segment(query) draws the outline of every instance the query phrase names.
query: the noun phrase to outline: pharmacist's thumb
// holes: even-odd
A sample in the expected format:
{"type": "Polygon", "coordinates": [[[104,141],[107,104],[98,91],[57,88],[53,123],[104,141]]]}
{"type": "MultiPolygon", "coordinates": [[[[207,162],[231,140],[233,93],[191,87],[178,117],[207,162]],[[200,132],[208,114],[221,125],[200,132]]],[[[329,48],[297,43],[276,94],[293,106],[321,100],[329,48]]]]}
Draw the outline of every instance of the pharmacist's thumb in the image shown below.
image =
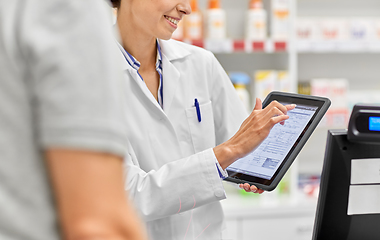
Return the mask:
{"type": "Polygon", "coordinates": [[[256,98],[256,102],[255,105],[254,110],[261,110],[262,108],[262,103],[260,99],[261,98],[256,98]]]}

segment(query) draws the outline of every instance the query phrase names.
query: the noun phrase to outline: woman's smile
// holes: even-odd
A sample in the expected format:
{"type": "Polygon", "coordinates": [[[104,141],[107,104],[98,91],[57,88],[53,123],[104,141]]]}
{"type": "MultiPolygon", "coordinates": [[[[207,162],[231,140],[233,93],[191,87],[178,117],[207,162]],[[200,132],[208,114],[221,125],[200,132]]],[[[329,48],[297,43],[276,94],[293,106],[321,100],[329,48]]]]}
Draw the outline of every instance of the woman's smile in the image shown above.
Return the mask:
{"type": "Polygon", "coordinates": [[[166,15],[164,15],[165,19],[169,22],[172,27],[177,28],[177,24],[179,23],[180,19],[171,17],[166,15]]]}

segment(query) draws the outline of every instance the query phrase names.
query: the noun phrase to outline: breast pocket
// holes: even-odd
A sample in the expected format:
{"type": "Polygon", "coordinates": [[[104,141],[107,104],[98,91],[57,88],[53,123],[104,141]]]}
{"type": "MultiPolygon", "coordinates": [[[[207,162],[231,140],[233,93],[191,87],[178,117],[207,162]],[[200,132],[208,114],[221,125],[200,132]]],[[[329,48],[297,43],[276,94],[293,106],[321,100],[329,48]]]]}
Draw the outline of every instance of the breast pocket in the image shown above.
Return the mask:
{"type": "Polygon", "coordinates": [[[206,103],[198,105],[200,106],[201,121],[199,123],[196,107],[186,109],[186,113],[189,126],[189,129],[193,143],[194,149],[195,152],[199,152],[209,148],[215,147],[215,130],[213,113],[212,108],[212,102],[210,101],[206,103]]]}

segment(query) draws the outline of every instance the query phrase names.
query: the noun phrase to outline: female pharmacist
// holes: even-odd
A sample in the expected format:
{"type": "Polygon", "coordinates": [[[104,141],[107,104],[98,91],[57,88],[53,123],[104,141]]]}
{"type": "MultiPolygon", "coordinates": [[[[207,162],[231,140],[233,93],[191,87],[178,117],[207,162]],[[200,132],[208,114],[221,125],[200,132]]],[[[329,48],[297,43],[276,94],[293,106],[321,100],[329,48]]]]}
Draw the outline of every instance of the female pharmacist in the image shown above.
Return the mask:
{"type": "MultiPolygon", "coordinates": [[[[227,75],[213,55],[208,51],[170,39],[180,20],[191,11],[190,0],[113,0],[113,5],[118,9],[117,22],[121,36],[120,49],[120,59],[123,64],[123,72],[129,93],[126,97],[128,136],[130,140],[130,152],[126,160],[127,177],[126,187],[140,213],[145,221],[150,238],[159,240],[182,239],[220,239],[223,226],[223,213],[219,201],[226,198],[221,179],[226,176],[225,168],[241,157],[249,153],[264,140],[273,125],[282,122],[289,117],[285,114],[292,107],[273,102],[267,107],[261,110],[261,101],[257,99],[255,109],[245,121],[247,115],[227,75]]],[[[261,189],[245,184],[246,191],[262,193],[261,189]]]]}

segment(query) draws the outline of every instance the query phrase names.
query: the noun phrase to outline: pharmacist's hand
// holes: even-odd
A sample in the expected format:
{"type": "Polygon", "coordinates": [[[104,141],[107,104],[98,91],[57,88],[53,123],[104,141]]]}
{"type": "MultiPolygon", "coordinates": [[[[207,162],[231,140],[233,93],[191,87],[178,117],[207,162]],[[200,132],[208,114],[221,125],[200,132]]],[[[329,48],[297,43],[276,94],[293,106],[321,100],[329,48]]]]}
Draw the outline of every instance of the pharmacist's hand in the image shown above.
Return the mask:
{"type": "Polygon", "coordinates": [[[245,190],[247,192],[251,192],[261,194],[265,191],[261,189],[256,187],[257,186],[251,185],[250,185],[247,183],[243,184],[239,184],[239,186],[240,188],[245,190]]]}
{"type": "Polygon", "coordinates": [[[278,123],[282,124],[290,117],[286,115],[288,110],[294,109],[295,105],[287,105],[285,106],[276,101],[272,101],[268,106],[262,109],[262,103],[260,99],[256,97],[256,104],[254,109],[247,119],[242,124],[240,128],[232,138],[214,148],[215,155],[223,169],[224,169],[238,159],[245,156],[256,148],[268,135],[273,126],[278,123]]]}

